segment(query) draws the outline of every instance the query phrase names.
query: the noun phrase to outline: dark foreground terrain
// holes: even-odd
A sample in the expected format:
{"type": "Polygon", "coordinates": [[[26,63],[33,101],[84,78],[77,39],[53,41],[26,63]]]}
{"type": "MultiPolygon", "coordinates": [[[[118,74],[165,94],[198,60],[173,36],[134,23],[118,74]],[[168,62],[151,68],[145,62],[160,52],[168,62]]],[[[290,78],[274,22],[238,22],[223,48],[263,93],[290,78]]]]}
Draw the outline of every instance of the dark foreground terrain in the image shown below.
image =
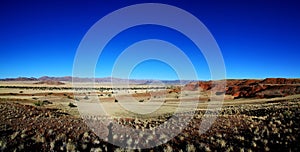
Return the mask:
{"type": "MultiPolygon", "coordinates": [[[[171,140],[164,144],[150,149],[144,149],[141,151],[245,151],[300,151],[300,129],[300,98],[293,98],[295,99],[280,100],[259,104],[249,104],[228,106],[224,106],[219,116],[212,126],[206,133],[199,135],[199,128],[204,111],[197,111],[193,119],[189,124],[181,133],[171,140]]],[[[0,106],[0,147],[1,151],[112,151],[138,151],[140,150],[125,149],[110,145],[99,138],[87,127],[81,118],[77,118],[73,116],[55,109],[48,109],[44,107],[38,107],[10,102],[1,101],[0,106]]],[[[170,117],[167,115],[159,118],[145,121],[141,119],[123,118],[114,119],[117,123],[129,126],[133,128],[153,128],[158,124],[162,123],[170,117]]],[[[125,143],[131,147],[136,147],[134,140],[123,138],[125,134],[113,126],[112,131],[114,134],[113,140],[117,140],[125,143]]],[[[143,137],[143,144],[151,142],[151,140],[165,140],[163,133],[159,133],[158,138],[148,137],[143,137]]],[[[99,130],[108,134],[107,126],[99,126],[99,130]]],[[[189,113],[181,113],[182,116],[189,113]]]]}

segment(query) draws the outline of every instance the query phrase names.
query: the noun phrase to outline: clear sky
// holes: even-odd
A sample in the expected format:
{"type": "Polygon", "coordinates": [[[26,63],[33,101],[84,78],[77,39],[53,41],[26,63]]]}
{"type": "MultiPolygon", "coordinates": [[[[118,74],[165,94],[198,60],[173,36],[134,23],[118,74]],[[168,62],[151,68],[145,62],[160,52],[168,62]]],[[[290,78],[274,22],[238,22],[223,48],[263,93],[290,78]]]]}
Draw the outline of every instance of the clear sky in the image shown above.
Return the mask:
{"type": "MultiPolygon", "coordinates": [[[[72,76],[72,67],[77,48],[84,35],[93,24],[110,12],[129,5],[147,2],[155,2],[173,5],[183,9],[194,15],[202,21],[214,36],[223,54],[228,78],[256,78],[277,77],[300,78],[300,2],[289,0],[234,0],[211,1],[161,0],[152,1],[114,0],[110,1],[106,0],[83,1],[69,0],[28,0],[24,1],[8,0],[1,0],[0,5],[0,49],[1,53],[0,70],[0,78],[25,76],[26,77],[57,76],[72,76]]],[[[152,25],[145,25],[126,30],[118,35],[107,45],[99,59],[96,71],[96,77],[105,77],[110,76],[112,67],[115,60],[122,51],[133,43],[144,39],[157,38],[174,43],[181,47],[196,67],[199,79],[210,79],[207,63],[201,54],[195,54],[196,48],[186,37],[171,29],[152,25]]],[[[143,79],[147,78],[162,79],[176,79],[176,72],[165,63],[152,61],[142,63],[133,70],[131,78],[143,79]]]]}

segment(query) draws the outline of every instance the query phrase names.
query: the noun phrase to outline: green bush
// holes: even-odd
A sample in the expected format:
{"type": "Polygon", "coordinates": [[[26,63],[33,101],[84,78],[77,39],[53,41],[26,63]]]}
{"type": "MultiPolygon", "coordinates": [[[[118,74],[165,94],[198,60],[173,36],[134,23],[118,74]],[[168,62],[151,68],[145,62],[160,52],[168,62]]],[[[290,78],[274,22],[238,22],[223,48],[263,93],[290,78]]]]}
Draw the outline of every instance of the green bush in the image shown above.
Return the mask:
{"type": "Polygon", "coordinates": [[[43,102],[39,101],[32,103],[36,106],[43,106],[43,102]]]}

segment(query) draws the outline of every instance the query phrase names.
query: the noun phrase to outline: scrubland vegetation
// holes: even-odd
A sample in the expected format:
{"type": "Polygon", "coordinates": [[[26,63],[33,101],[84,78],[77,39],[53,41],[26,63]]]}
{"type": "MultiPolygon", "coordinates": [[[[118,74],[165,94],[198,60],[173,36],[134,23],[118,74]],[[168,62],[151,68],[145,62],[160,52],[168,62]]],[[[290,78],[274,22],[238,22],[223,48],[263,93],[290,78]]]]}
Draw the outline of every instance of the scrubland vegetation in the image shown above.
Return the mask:
{"type": "MultiPolygon", "coordinates": [[[[234,99],[226,100],[216,119],[210,128],[202,134],[199,133],[204,114],[206,113],[205,104],[211,102],[206,97],[205,91],[202,95],[204,100],[200,100],[201,105],[194,113],[190,111],[182,111],[175,115],[172,120],[173,113],[169,110],[176,108],[178,101],[187,102],[195,98],[200,99],[191,92],[187,92],[182,95],[178,92],[174,86],[165,92],[166,99],[162,98],[160,93],[152,93],[152,99],[156,100],[163,99],[164,104],[160,110],[153,112],[157,115],[151,115],[129,114],[117,107],[122,100],[122,98],[115,99],[115,95],[123,95],[119,90],[102,89],[96,95],[102,102],[109,106],[111,111],[117,111],[110,116],[96,116],[90,115],[83,120],[79,115],[77,108],[77,102],[85,102],[90,100],[91,93],[83,93],[75,97],[73,92],[63,86],[56,90],[50,87],[40,88],[35,87],[21,88],[13,87],[7,88],[3,86],[0,95],[0,147],[1,151],[192,151],[299,151],[300,117],[300,95],[269,99],[234,99]],[[146,147],[157,141],[164,143],[148,149],[126,149],[109,143],[97,136],[96,133],[103,135],[106,140],[111,140],[115,143],[131,148],[146,147]],[[183,129],[180,133],[169,140],[168,136],[175,130],[173,129],[183,129]],[[130,129],[136,129],[141,130],[142,132],[130,134],[130,137],[126,132],[126,127],[130,129]],[[109,127],[107,124],[98,125],[103,121],[111,121],[120,125],[113,125],[109,127]],[[184,123],[188,115],[193,118],[185,127],[184,123]],[[159,125],[166,125],[166,129],[156,130],[159,125]],[[93,130],[86,125],[95,124],[97,129],[93,130]],[[150,134],[143,132],[145,130],[150,130],[150,134]],[[164,124],[168,119],[170,123],[164,124]]],[[[136,87],[135,90],[127,89],[126,93],[130,92],[136,99],[136,104],[145,105],[150,101],[149,91],[143,90],[136,87]]]]}

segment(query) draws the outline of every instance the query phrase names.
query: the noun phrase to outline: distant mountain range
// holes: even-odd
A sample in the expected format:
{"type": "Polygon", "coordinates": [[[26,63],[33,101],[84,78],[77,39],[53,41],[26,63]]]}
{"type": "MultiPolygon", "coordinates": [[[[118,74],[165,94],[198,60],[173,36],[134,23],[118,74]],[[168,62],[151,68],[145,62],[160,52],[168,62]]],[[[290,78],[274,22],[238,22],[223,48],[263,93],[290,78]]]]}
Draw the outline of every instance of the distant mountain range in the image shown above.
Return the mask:
{"type": "Polygon", "coordinates": [[[131,84],[156,84],[160,83],[169,84],[187,84],[191,82],[194,82],[194,80],[160,80],[142,79],[126,79],[110,77],[98,78],[84,78],[67,76],[61,77],[54,77],[44,76],[39,78],[31,77],[26,77],[10,78],[0,79],[0,81],[58,81],[73,82],[71,81],[80,82],[89,82],[93,81],[93,79],[98,83],[109,83],[113,82],[118,83],[125,83],[129,82],[131,84]]]}

